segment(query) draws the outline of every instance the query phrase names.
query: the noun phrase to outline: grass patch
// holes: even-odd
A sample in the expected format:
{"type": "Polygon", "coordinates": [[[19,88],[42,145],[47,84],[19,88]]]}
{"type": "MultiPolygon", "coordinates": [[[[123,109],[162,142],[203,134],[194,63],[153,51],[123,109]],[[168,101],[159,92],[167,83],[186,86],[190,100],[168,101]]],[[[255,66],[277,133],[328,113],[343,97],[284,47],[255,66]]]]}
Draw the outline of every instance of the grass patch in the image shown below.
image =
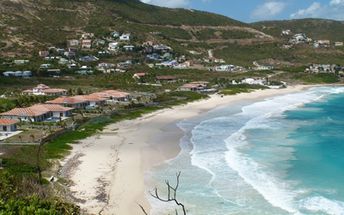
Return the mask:
{"type": "Polygon", "coordinates": [[[258,89],[266,89],[266,87],[258,85],[250,85],[242,84],[240,85],[231,85],[220,91],[220,94],[227,95],[235,95],[241,93],[248,93],[258,89]]]}
{"type": "Polygon", "coordinates": [[[331,83],[335,83],[339,81],[339,77],[334,74],[306,74],[302,73],[294,76],[294,78],[302,81],[306,83],[313,84],[320,84],[324,83],[328,84],[331,83]]]}

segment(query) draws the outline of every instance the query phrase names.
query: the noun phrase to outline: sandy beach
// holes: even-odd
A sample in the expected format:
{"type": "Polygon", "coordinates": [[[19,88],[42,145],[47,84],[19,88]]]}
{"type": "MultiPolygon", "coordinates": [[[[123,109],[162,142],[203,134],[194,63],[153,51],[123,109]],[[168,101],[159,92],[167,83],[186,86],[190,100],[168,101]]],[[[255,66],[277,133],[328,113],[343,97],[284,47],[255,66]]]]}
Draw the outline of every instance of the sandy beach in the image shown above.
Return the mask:
{"type": "Polygon", "coordinates": [[[175,125],[179,121],[193,117],[220,106],[243,100],[252,99],[261,99],[281,94],[285,94],[297,92],[303,90],[306,86],[292,86],[285,89],[272,89],[243,94],[222,97],[218,95],[213,95],[208,99],[195,102],[185,105],[175,107],[171,109],[164,109],[134,120],[124,121],[107,126],[103,131],[74,145],[70,155],[61,161],[61,168],[62,176],[71,181],[70,189],[76,201],[87,214],[102,214],[135,215],[143,214],[139,206],[142,205],[149,211],[149,205],[145,198],[145,190],[144,173],[152,167],[176,156],[180,152],[179,141],[184,133],[175,125]]]}

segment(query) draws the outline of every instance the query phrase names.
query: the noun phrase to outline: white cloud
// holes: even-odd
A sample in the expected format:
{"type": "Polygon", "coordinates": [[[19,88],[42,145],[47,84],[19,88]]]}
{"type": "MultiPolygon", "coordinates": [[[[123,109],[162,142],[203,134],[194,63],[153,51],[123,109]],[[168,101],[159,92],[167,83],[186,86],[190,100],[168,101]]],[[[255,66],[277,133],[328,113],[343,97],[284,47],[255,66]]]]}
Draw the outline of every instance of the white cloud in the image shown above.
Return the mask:
{"type": "Polygon", "coordinates": [[[315,2],[313,3],[312,3],[309,7],[305,9],[301,9],[295,13],[291,14],[291,18],[306,17],[312,17],[316,15],[319,11],[320,10],[322,9],[322,5],[320,3],[316,2],[315,2]]]}
{"type": "Polygon", "coordinates": [[[307,17],[316,18],[324,18],[331,19],[344,20],[344,12],[343,14],[344,8],[344,0],[332,0],[327,4],[322,4],[318,2],[314,2],[307,8],[298,10],[298,11],[290,15],[291,18],[309,18],[307,17]]]}
{"type": "Polygon", "coordinates": [[[258,6],[251,14],[252,18],[257,19],[264,19],[271,18],[283,12],[286,7],[286,3],[285,3],[281,1],[268,1],[263,4],[258,6]]]}
{"type": "Polygon", "coordinates": [[[344,4],[344,0],[331,0],[330,5],[335,6],[341,5],[342,7],[344,4]]]}
{"type": "Polygon", "coordinates": [[[190,2],[190,0],[141,0],[142,2],[155,5],[166,7],[176,8],[183,7],[187,7],[190,2]]]}

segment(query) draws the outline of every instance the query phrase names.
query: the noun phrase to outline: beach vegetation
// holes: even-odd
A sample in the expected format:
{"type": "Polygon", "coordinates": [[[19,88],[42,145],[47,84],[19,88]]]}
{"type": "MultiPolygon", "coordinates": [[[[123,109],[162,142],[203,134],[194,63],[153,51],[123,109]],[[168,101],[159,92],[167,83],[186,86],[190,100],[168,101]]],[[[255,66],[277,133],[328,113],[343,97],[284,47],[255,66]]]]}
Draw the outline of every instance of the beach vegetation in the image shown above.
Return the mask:
{"type": "Polygon", "coordinates": [[[323,73],[319,74],[308,74],[300,73],[302,74],[295,75],[295,79],[297,79],[301,80],[306,83],[313,84],[329,84],[338,82],[339,80],[338,76],[337,76],[334,74],[327,74],[323,73]]]}
{"type": "Polygon", "coordinates": [[[266,87],[259,85],[255,85],[242,84],[238,85],[229,85],[225,88],[220,91],[220,94],[225,95],[233,95],[243,93],[247,93],[251,92],[255,90],[264,89],[266,89],[266,87]]]}
{"type": "Polygon", "coordinates": [[[70,203],[65,202],[55,197],[49,197],[47,190],[47,185],[42,185],[38,183],[35,177],[19,177],[10,173],[6,170],[0,170],[0,214],[6,215],[19,214],[55,215],[62,214],[71,215],[75,215],[80,214],[80,208],[70,203]],[[34,192],[36,194],[31,194],[34,192]]]}

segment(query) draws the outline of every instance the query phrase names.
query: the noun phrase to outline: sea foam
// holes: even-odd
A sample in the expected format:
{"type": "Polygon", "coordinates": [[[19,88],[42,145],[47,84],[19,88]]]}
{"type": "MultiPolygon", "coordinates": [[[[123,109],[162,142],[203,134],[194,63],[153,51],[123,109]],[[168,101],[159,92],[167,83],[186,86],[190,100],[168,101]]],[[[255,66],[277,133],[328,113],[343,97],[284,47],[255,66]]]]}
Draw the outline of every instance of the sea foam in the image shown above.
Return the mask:
{"type": "MultiPolygon", "coordinates": [[[[247,146],[248,142],[246,140],[245,132],[250,129],[267,128],[267,122],[270,117],[275,116],[304,104],[307,103],[324,98],[324,94],[335,94],[344,92],[344,88],[320,88],[301,93],[290,95],[281,96],[261,102],[256,103],[245,107],[243,107],[241,115],[246,115],[252,117],[243,127],[226,139],[228,150],[226,154],[226,160],[229,167],[237,172],[243,180],[254,188],[258,192],[272,205],[293,214],[300,214],[299,208],[296,203],[296,196],[304,191],[293,189],[287,181],[280,179],[270,172],[267,172],[265,168],[248,156],[240,152],[240,149],[247,146]]],[[[338,213],[342,208],[340,204],[323,198],[318,198],[314,199],[311,199],[305,202],[306,208],[314,210],[319,210],[324,207],[323,211],[330,211],[330,214],[344,214],[342,213],[338,213]],[[332,206],[333,210],[332,213],[328,206],[332,206]]]]}

